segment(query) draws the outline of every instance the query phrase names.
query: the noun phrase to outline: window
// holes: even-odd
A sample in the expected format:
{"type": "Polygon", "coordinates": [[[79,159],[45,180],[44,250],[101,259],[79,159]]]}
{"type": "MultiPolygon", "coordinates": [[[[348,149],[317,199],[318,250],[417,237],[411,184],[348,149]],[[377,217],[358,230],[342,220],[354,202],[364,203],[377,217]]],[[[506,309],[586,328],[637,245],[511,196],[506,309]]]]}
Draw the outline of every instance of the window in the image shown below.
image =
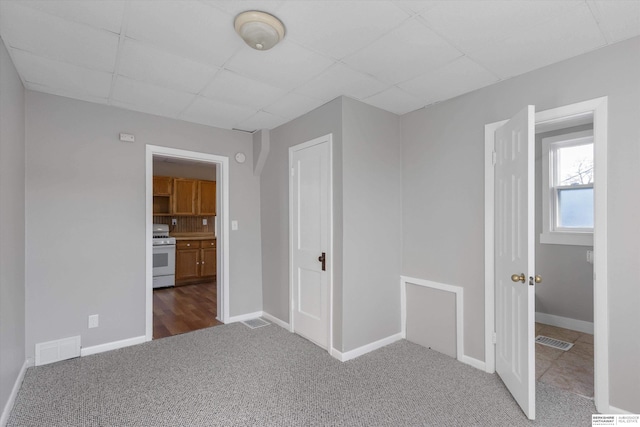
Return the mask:
{"type": "Polygon", "coordinates": [[[542,171],[543,231],[540,237],[541,243],[593,246],[594,210],[594,149],[593,132],[589,130],[542,139],[542,171]]]}

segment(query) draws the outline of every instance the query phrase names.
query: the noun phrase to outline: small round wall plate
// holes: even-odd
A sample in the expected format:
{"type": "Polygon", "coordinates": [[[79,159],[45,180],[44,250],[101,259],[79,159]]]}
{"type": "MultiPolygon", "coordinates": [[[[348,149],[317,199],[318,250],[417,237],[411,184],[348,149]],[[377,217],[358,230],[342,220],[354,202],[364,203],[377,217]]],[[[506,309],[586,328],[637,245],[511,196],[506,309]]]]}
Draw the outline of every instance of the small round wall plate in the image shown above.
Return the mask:
{"type": "Polygon", "coordinates": [[[239,152],[235,154],[235,160],[239,163],[244,163],[246,159],[245,153],[239,152]]]}

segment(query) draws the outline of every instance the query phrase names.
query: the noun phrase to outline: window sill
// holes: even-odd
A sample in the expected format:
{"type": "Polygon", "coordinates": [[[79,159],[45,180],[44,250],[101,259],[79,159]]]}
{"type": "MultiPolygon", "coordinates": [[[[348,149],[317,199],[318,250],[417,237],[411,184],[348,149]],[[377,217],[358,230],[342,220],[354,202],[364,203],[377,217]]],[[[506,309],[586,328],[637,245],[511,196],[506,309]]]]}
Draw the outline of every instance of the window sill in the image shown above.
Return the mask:
{"type": "Polygon", "coordinates": [[[593,233],[581,233],[559,232],[555,232],[553,233],[544,233],[540,234],[540,244],[576,245],[574,246],[593,246],[593,233]]]}

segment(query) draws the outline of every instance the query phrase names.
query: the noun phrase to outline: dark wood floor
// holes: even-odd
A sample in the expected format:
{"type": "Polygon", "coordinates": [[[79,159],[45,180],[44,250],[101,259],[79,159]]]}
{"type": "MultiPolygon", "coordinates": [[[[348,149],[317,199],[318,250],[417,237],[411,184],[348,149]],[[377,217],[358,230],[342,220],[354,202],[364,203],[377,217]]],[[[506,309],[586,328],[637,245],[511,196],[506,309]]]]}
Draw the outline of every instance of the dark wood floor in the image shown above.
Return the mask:
{"type": "Polygon", "coordinates": [[[218,325],[223,324],[216,320],[217,308],[217,296],[216,281],[206,283],[159,289],[154,289],[153,294],[153,340],[218,325]]]}

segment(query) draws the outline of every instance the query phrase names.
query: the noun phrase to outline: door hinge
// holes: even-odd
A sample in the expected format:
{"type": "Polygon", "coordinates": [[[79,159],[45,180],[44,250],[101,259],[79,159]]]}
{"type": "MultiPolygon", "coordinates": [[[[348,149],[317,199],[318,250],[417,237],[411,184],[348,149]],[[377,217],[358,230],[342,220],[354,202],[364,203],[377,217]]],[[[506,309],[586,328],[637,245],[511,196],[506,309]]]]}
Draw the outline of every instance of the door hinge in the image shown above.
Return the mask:
{"type": "Polygon", "coordinates": [[[496,332],[493,332],[492,335],[492,343],[495,344],[497,343],[497,336],[496,332]]]}
{"type": "Polygon", "coordinates": [[[492,151],[492,165],[495,166],[497,161],[497,155],[496,151],[492,151]]]}

